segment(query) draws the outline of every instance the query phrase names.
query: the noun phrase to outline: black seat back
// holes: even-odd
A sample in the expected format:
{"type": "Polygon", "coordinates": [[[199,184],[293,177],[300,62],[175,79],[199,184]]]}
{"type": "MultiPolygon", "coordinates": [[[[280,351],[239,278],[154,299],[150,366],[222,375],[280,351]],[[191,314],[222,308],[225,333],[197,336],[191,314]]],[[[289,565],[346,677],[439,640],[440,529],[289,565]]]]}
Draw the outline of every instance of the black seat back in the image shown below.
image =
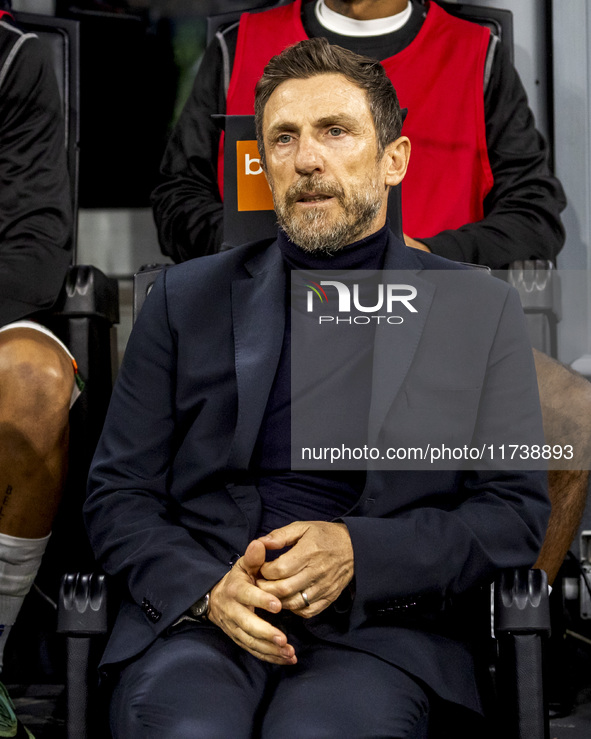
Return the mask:
{"type": "Polygon", "coordinates": [[[75,220],[72,235],[73,253],[72,262],[76,262],[78,194],[79,128],[79,27],[77,22],[69,20],[27,13],[13,12],[15,19],[23,31],[36,34],[46,47],[52,60],[63,107],[66,140],[65,141],[71,187],[72,210],[75,220]]]}

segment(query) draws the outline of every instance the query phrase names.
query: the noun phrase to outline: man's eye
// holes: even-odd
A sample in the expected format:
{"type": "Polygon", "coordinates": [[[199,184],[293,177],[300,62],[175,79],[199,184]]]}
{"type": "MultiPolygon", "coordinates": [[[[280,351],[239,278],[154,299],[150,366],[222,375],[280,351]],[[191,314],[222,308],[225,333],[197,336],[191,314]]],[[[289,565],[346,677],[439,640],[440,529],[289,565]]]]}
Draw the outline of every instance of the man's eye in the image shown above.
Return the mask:
{"type": "Polygon", "coordinates": [[[283,144],[289,144],[292,138],[291,135],[287,134],[281,134],[278,138],[278,143],[283,144]]]}
{"type": "Polygon", "coordinates": [[[338,127],[331,127],[329,130],[329,135],[333,137],[335,137],[339,136],[344,133],[343,129],[342,129],[338,127]]]}

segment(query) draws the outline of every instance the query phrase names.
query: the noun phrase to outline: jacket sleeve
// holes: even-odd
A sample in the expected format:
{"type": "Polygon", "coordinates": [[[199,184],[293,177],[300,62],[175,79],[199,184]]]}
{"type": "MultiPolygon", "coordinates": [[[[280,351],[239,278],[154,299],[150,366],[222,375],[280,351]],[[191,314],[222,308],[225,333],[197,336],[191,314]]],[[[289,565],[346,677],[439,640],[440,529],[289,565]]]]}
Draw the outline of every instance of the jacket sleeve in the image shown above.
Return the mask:
{"type": "Polygon", "coordinates": [[[141,606],[146,598],[161,616],[152,625],[156,634],[172,623],[228,571],[229,566],[212,555],[177,520],[169,491],[171,465],[179,435],[175,397],[177,350],[176,338],[168,323],[165,274],[159,276],[142,309],[131,335],[119,373],[102,433],[91,468],[84,514],[91,545],[99,563],[106,573],[115,576],[125,584],[132,601],[141,606]]]}
{"type": "MultiPolygon", "coordinates": [[[[550,509],[547,493],[547,475],[546,471],[509,470],[499,464],[486,469],[460,472],[454,484],[460,486],[451,503],[437,504],[441,490],[437,490],[428,503],[421,499],[417,506],[387,517],[372,516],[372,510],[365,516],[343,518],[351,534],[355,558],[356,608],[370,611],[375,605],[431,594],[445,598],[460,595],[480,583],[490,581],[500,569],[512,567],[531,566],[536,560],[545,532],[550,509]]],[[[480,399],[473,445],[479,447],[493,439],[502,439],[508,444],[521,439],[543,443],[543,433],[533,358],[517,293],[511,289],[502,311],[488,360],[486,376],[480,399]]],[[[417,485],[415,475],[436,476],[429,484],[438,486],[444,477],[434,471],[408,473],[413,484],[417,485]]],[[[379,495],[396,495],[386,480],[379,495]]],[[[380,508],[379,498],[372,505],[380,508]]]]}
{"type": "Polygon", "coordinates": [[[218,40],[214,39],[206,50],[189,97],[167,145],[161,165],[159,183],[152,194],[152,204],[162,252],[177,262],[218,252],[222,242],[222,204],[217,181],[217,167],[220,129],[210,115],[225,113],[224,65],[222,52],[218,40]]]}
{"type": "Polygon", "coordinates": [[[61,289],[70,260],[72,220],[69,183],[64,142],[65,138],[60,98],[52,67],[41,44],[36,37],[27,36],[14,55],[4,66],[0,94],[0,326],[53,305],[61,289]]]}
{"type": "Polygon", "coordinates": [[[547,144],[537,130],[522,83],[504,48],[498,43],[495,53],[491,77],[485,93],[486,134],[489,158],[495,183],[484,202],[484,217],[481,221],[463,226],[456,230],[443,231],[433,237],[422,240],[434,253],[453,260],[486,265],[494,269],[503,268],[515,260],[536,259],[554,260],[564,243],[565,235],[560,215],[567,203],[561,183],[550,173],[547,144]]]}

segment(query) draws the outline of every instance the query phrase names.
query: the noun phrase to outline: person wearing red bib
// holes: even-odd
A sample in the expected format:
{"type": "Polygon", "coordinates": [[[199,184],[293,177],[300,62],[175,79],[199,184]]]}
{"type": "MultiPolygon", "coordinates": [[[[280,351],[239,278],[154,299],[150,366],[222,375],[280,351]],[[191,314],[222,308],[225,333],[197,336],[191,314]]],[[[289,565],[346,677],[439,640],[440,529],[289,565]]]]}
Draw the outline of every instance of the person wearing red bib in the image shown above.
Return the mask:
{"type": "Polygon", "coordinates": [[[500,268],[515,260],[532,258],[553,259],[564,244],[564,233],[559,214],[566,204],[562,187],[549,171],[546,145],[536,130],[523,87],[504,49],[486,28],[452,17],[433,2],[425,6],[416,0],[383,0],[376,2],[328,0],[299,1],[260,13],[245,13],[239,22],[222,31],[207,49],[191,94],[169,142],[161,167],[161,181],[151,196],[162,250],[176,262],[219,251],[222,241],[222,221],[220,131],[209,116],[218,113],[253,114],[254,85],[269,58],[287,46],[308,37],[325,36],[330,42],[380,60],[398,91],[402,106],[409,109],[403,128],[413,143],[413,156],[403,188],[403,223],[406,235],[442,257],[500,268]],[[458,141],[452,153],[448,144],[451,136],[458,141]]]}

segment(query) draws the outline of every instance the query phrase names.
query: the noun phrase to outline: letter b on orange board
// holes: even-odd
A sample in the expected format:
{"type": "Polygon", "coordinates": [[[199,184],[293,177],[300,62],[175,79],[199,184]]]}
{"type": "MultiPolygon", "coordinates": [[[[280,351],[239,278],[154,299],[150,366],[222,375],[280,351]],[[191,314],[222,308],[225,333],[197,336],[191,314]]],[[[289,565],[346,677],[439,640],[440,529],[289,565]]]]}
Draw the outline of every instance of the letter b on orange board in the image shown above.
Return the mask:
{"type": "Polygon", "coordinates": [[[256,141],[236,141],[237,151],[237,207],[239,211],[273,210],[273,202],[271,193],[265,176],[260,163],[260,157],[256,141]]]}

